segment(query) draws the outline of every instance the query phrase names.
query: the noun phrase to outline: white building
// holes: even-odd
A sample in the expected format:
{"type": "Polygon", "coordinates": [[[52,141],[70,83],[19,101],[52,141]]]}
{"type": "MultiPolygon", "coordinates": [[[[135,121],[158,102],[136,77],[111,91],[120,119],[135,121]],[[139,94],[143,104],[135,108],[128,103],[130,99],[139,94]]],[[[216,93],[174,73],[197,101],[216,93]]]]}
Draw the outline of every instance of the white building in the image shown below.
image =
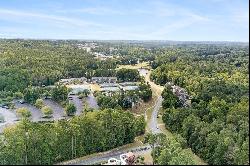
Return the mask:
{"type": "Polygon", "coordinates": [[[60,78],[59,83],[66,84],[70,84],[75,82],[84,83],[88,80],[86,79],[88,78],[82,77],[78,78],[75,78],[61,79],[60,78]]]}

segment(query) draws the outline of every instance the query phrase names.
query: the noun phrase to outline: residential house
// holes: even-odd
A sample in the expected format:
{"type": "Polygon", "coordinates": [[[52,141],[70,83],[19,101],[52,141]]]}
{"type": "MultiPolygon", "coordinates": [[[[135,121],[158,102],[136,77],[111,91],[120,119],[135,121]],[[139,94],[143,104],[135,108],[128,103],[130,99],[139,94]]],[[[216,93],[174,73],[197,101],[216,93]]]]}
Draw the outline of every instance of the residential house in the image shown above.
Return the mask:
{"type": "Polygon", "coordinates": [[[91,83],[100,83],[98,84],[103,83],[116,83],[117,81],[117,77],[92,77],[91,81],[93,82],[91,83]]]}

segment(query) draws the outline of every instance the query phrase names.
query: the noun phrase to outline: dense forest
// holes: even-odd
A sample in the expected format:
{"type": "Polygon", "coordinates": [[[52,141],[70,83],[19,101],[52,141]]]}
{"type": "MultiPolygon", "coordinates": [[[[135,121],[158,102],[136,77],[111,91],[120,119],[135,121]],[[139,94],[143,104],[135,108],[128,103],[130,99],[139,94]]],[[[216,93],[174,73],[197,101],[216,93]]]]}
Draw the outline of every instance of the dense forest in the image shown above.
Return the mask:
{"type": "Polygon", "coordinates": [[[88,112],[86,109],[87,114],[74,117],[69,120],[63,120],[50,123],[45,122],[43,123],[38,123],[30,122],[25,118],[15,126],[10,127],[5,130],[3,135],[0,138],[0,164],[14,165],[17,164],[53,164],[62,161],[68,160],[97,152],[107,151],[108,150],[119,146],[133,142],[135,137],[144,133],[145,127],[145,122],[143,116],[135,118],[132,113],[111,109],[107,109],[99,112],[88,112]]]}
{"type": "MultiPolygon", "coordinates": [[[[52,164],[97,152],[105,151],[132,142],[136,136],[143,134],[146,123],[143,116],[137,117],[125,110],[132,107],[132,104],[141,101],[146,102],[152,98],[152,91],[148,83],[144,82],[137,70],[129,69],[123,69],[117,70],[118,65],[134,65],[140,62],[149,62],[152,69],[150,79],[156,83],[166,87],[162,93],[163,100],[162,104],[163,114],[162,119],[167,129],[176,135],[172,138],[162,135],[146,136],[146,142],[155,147],[153,151],[153,159],[155,164],[197,164],[191,156],[190,148],[197,155],[209,164],[218,165],[249,164],[249,45],[242,43],[191,43],[144,42],[110,42],[104,41],[96,42],[98,47],[92,48],[91,51],[114,56],[103,60],[95,59],[94,54],[78,47],[78,43],[85,44],[81,41],[74,41],[0,40],[0,104],[4,102],[10,103],[14,98],[19,99],[23,98],[27,102],[39,107],[40,98],[51,96],[51,99],[63,105],[70,114],[76,109],[69,102],[67,98],[69,90],[64,86],[48,87],[63,78],[82,77],[90,78],[94,76],[117,76],[119,81],[136,81],[141,82],[138,90],[115,93],[106,96],[100,93],[94,93],[101,111],[97,112],[87,108],[82,115],[74,117],[69,120],[62,120],[55,122],[47,122],[39,123],[31,122],[25,118],[17,125],[7,129],[0,137],[0,164],[52,164]],[[185,107],[173,91],[172,85],[176,85],[187,90],[189,104],[185,107]]],[[[44,112],[50,112],[47,108],[43,108],[44,112]]]]}
{"type": "Polygon", "coordinates": [[[195,159],[193,154],[190,148],[188,148],[187,143],[187,142],[181,135],[177,134],[173,134],[172,136],[166,135],[162,133],[158,134],[154,134],[148,133],[150,134],[146,134],[144,141],[145,142],[150,144],[150,145],[153,149],[151,153],[151,154],[153,158],[153,163],[159,165],[199,165],[198,161],[196,160],[195,159]]]}
{"type": "Polygon", "coordinates": [[[210,164],[220,165],[221,164],[249,164],[249,97],[249,53],[248,47],[238,46],[201,46],[197,48],[188,48],[166,49],[151,65],[155,69],[151,75],[151,79],[157,83],[163,85],[170,83],[185,88],[188,92],[192,104],[187,108],[183,108],[178,98],[173,93],[169,84],[162,93],[164,99],[163,104],[164,111],[163,120],[170,131],[181,134],[187,141],[188,146],[198,155],[210,164]]]}
{"type": "Polygon", "coordinates": [[[120,80],[129,81],[129,79],[136,82],[139,78],[139,74],[133,71],[117,71],[115,70],[118,64],[123,63],[120,59],[94,60],[94,55],[86,52],[84,49],[78,49],[76,41],[51,41],[43,40],[45,41],[31,40],[0,40],[0,102],[5,101],[7,97],[11,98],[15,97],[15,93],[23,93],[26,88],[30,86],[43,86],[52,85],[60,79],[64,78],[85,77],[89,79],[94,76],[100,77],[103,76],[115,76],[117,75],[120,80]]]}

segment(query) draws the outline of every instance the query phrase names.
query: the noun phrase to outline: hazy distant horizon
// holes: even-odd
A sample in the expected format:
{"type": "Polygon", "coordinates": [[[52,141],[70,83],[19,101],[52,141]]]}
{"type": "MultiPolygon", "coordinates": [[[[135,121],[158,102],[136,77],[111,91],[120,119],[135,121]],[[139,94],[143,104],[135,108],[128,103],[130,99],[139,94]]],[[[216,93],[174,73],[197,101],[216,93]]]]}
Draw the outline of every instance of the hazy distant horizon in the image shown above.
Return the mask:
{"type": "Polygon", "coordinates": [[[221,41],[211,40],[210,41],[202,40],[204,41],[200,40],[163,40],[151,39],[145,40],[129,39],[118,39],[120,40],[112,39],[64,39],[48,38],[1,38],[0,36],[0,40],[45,40],[58,41],[62,40],[67,41],[130,41],[147,42],[195,42],[197,43],[201,42],[222,43],[249,43],[249,41],[221,41]]]}
{"type": "Polygon", "coordinates": [[[57,39],[66,40],[70,39],[77,40],[163,40],[186,41],[218,41],[249,42],[249,0],[192,0],[188,1],[176,0],[107,0],[74,0],[70,1],[66,0],[9,0],[7,1],[0,1],[0,38],[57,39]]]}

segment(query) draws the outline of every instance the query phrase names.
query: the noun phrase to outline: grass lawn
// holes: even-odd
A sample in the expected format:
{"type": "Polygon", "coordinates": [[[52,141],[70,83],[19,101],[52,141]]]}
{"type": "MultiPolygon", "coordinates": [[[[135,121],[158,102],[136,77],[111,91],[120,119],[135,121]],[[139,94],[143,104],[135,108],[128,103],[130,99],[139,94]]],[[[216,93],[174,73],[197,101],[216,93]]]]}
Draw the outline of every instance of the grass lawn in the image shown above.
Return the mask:
{"type": "Polygon", "coordinates": [[[100,91],[100,86],[97,84],[90,84],[90,85],[92,92],[96,91],[100,91]]]}
{"type": "Polygon", "coordinates": [[[146,153],[142,155],[140,155],[144,157],[144,161],[145,165],[152,165],[153,157],[152,159],[151,152],[148,152],[146,153]]]}
{"type": "Polygon", "coordinates": [[[133,69],[146,68],[150,68],[149,63],[147,62],[142,62],[144,63],[140,63],[135,65],[119,65],[119,68],[118,66],[117,70],[120,69],[124,68],[129,69],[133,69]]]}
{"type": "Polygon", "coordinates": [[[155,98],[153,98],[149,101],[147,102],[143,102],[139,104],[141,105],[137,104],[137,106],[133,106],[135,107],[129,109],[130,112],[131,110],[131,112],[136,114],[140,114],[140,115],[145,113],[145,109],[146,110],[154,106],[155,102],[155,98]]]}

